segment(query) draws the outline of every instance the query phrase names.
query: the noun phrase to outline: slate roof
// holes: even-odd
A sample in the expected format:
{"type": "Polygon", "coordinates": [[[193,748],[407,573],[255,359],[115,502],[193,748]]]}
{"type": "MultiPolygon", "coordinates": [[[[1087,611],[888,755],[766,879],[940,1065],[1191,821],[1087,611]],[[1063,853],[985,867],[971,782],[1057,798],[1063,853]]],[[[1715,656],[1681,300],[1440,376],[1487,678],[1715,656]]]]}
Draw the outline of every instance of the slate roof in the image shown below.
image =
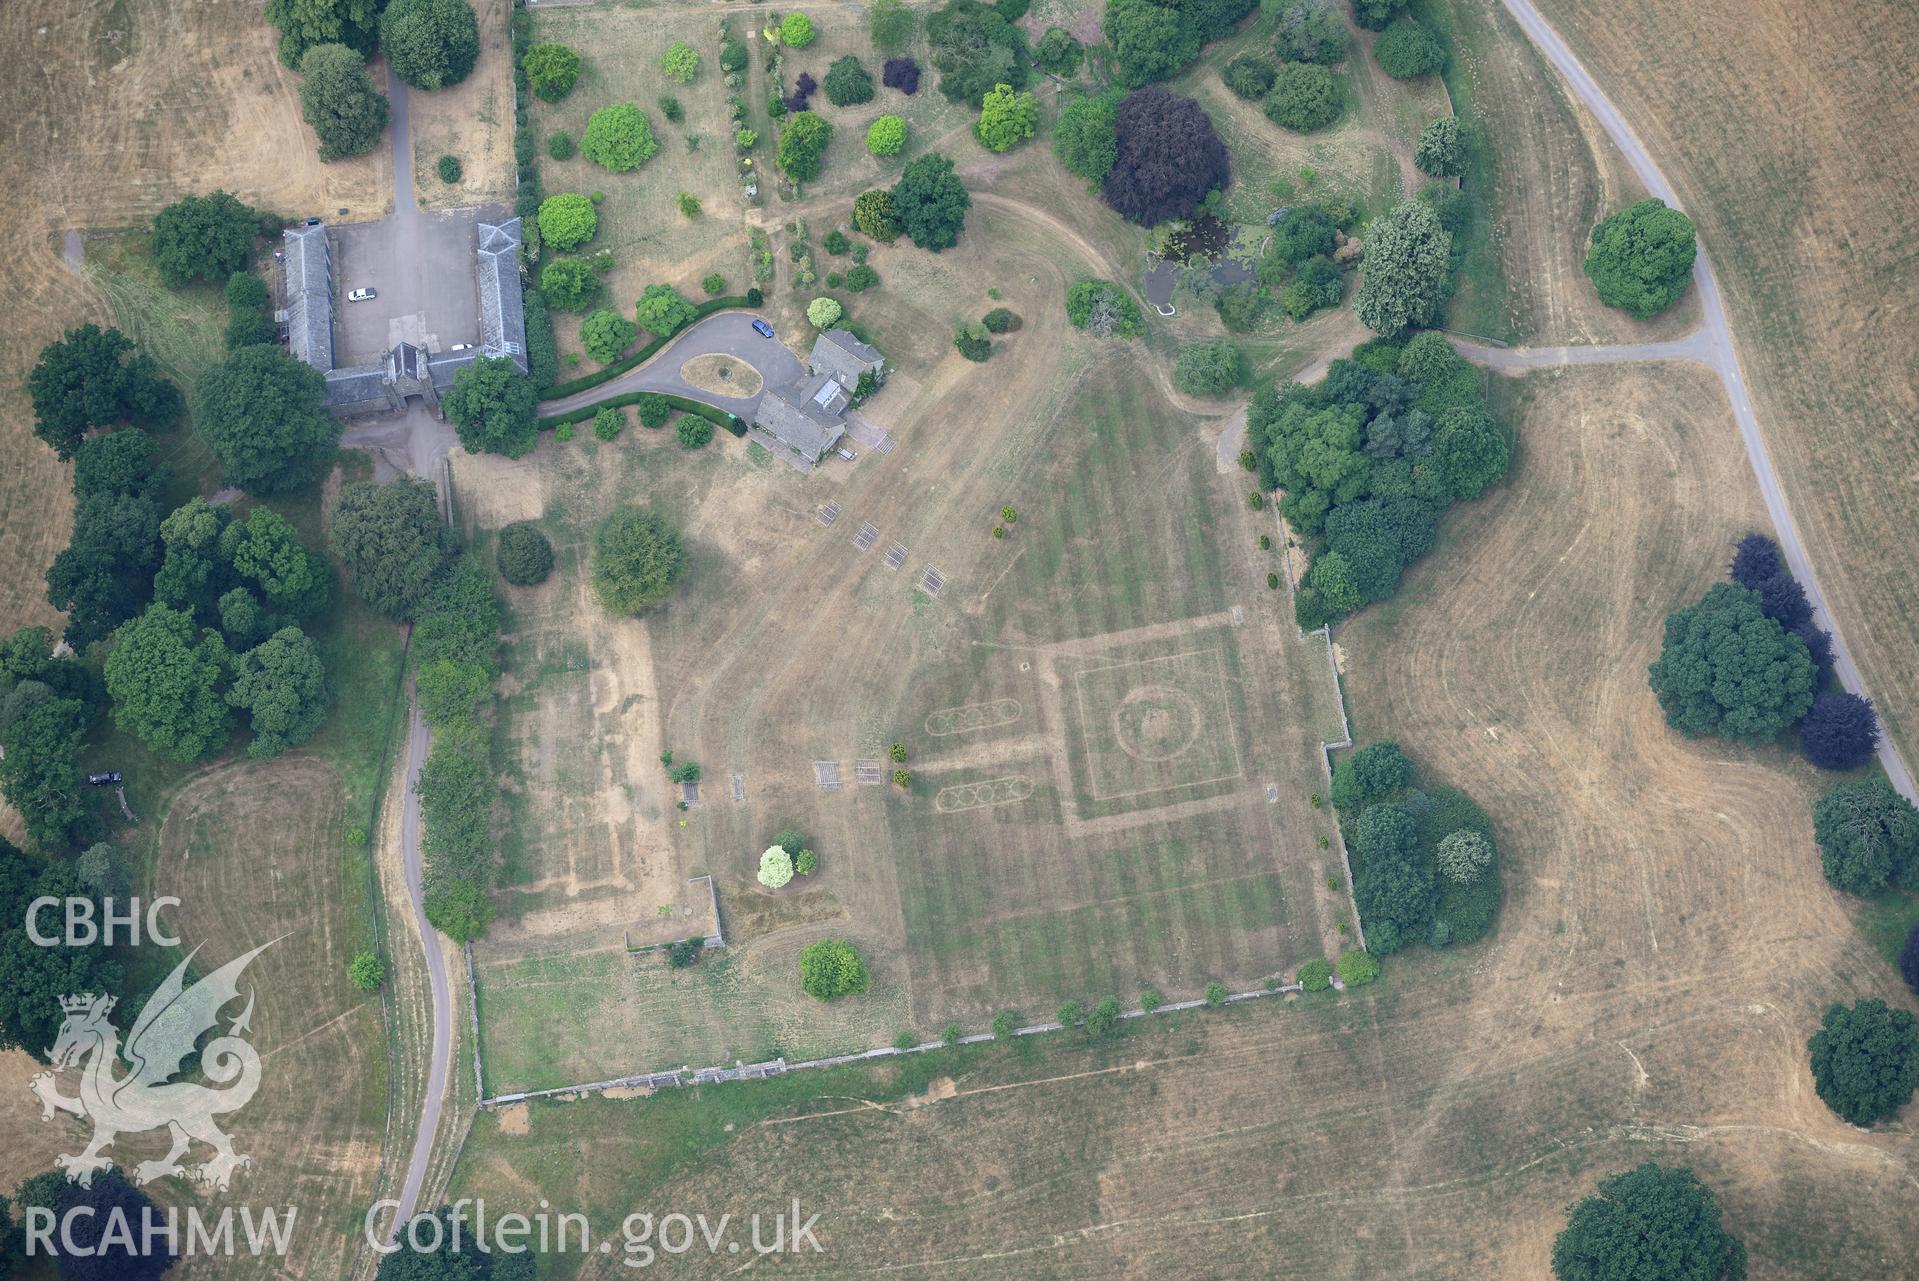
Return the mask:
{"type": "MultiPolygon", "coordinates": [[[[845,435],[845,428],[836,411],[829,411],[812,398],[826,386],[839,387],[828,375],[819,375],[786,387],[769,390],[758,406],[755,417],[760,426],[810,462],[817,462],[845,435]]],[[[844,408],[842,389],[840,404],[844,408]]]]}
{"type": "Polygon", "coordinates": [[[334,366],[332,322],[333,310],[330,251],[324,226],[304,226],[287,229],[283,234],[290,354],[324,373],[334,366]]]}
{"type": "Polygon", "coordinates": [[[325,373],[325,407],[331,410],[343,410],[375,404],[384,405],[389,404],[386,392],[386,365],[382,364],[331,370],[325,373]]]}
{"type": "Polygon", "coordinates": [[[849,388],[857,386],[860,374],[868,370],[879,371],[885,360],[878,350],[862,342],[847,329],[837,328],[824,331],[817,338],[808,363],[813,373],[833,373],[849,388]]]}
{"type": "Polygon", "coordinates": [[[457,371],[470,365],[479,353],[471,351],[434,354],[427,358],[427,368],[436,391],[443,391],[451,387],[457,371]]]}
{"type": "Polygon", "coordinates": [[[481,325],[481,344],[484,354],[491,356],[509,355],[523,373],[527,367],[525,329],[519,251],[523,236],[521,218],[515,217],[498,224],[477,223],[478,244],[476,267],[481,325]]]}

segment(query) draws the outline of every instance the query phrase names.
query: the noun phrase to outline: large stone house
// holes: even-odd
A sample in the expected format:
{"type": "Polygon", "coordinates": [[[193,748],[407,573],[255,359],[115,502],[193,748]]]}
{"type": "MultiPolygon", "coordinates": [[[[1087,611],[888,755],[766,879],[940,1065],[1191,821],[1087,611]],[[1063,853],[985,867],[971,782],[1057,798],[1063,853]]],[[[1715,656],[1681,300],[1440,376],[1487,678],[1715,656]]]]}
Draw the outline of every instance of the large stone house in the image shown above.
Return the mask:
{"type": "Polygon", "coordinates": [[[325,407],[340,417],[364,413],[404,412],[406,398],[417,394],[440,416],[439,394],[451,386],[456,373],[480,355],[509,357],[523,373],[527,365],[519,249],[522,238],[521,220],[516,217],[497,224],[477,223],[475,267],[481,337],[477,351],[428,353],[411,343],[397,343],[379,363],[337,368],[334,343],[334,285],[330,245],[323,225],[313,224],[288,229],[283,235],[289,353],[323,373],[326,386],[325,407]]]}
{"type": "Polygon", "coordinates": [[[844,416],[860,386],[862,376],[871,373],[874,385],[884,376],[884,359],[880,352],[843,328],[821,332],[808,359],[808,374],[785,387],[769,388],[757,407],[754,424],[809,464],[818,464],[846,433],[844,416]]]}

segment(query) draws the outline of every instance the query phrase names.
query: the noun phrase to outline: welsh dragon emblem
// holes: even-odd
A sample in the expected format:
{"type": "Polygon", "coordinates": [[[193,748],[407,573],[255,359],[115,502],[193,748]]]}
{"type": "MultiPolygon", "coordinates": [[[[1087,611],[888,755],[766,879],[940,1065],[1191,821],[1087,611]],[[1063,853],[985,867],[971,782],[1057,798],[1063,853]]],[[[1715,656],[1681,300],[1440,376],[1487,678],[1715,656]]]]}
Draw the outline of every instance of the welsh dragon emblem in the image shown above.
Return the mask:
{"type": "Polygon", "coordinates": [[[200,1052],[201,1072],[219,1088],[172,1080],[202,1034],[217,1027],[220,1009],[239,996],[240,973],[270,942],[243,955],[187,988],[184,975],[198,949],[180,962],[143,1007],[127,1040],[123,1055],[132,1070],[116,1078],[114,1069],[121,1054],[119,1034],[110,1017],[117,999],[89,994],[61,997],[66,1019],[48,1056],[53,1070],[35,1075],[29,1087],[42,1103],[44,1122],[60,1110],[94,1121],[93,1139],[81,1154],[55,1157],[69,1180],[88,1187],[94,1174],[113,1164],[99,1153],[120,1135],[167,1127],[173,1146],[163,1159],[139,1162],[133,1173],[138,1184],[183,1173],[210,1188],[225,1192],[235,1171],[252,1164],[251,1158],[239,1153],[213,1118],[242,1109],[255,1095],[261,1079],[261,1058],[246,1038],[254,1003],[251,990],[241,1014],[200,1052]],[[194,1139],[213,1147],[212,1159],[189,1170],[179,1164],[194,1139]],[[79,1065],[81,1072],[78,1098],[61,1095],[54,1074],[79,1065]]]}

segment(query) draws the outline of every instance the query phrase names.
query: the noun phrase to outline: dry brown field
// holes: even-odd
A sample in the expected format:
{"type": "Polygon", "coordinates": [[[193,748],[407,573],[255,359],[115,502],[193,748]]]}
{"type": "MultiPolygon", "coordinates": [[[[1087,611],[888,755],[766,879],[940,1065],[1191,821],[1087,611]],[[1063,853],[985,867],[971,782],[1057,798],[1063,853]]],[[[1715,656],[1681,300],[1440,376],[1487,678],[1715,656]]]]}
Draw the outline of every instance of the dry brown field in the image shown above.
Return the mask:
{"type": "Polygon", "coordinates": [[[1621,7],[1555,0],[1540,6],[1622,110],[1681,196],[1719,273],[1741,359],[1775,465],[1825,591],[1884,720],[1910,759],[1916,748],[1913,691],[1919,687],[1919,563],[1900,543],[1914,523],[1911,478],[1918,470],[1919,342],[1902,312],[1919,279],[1910,197],[1919,106],[1911,87],[1919,67],[1919,35],[1909,7],[1894,1],[1736,4],[1715,0],[1680,7],[1636,0],[1621,7]]]}
{"type": "MultiPolygon", "coordinates": [[[[1064,1039],[910,1065],[621,1101],[537,1104],[508,1130],[483,1115],[455,1180],[459,1192],[510,1201],[570,1195],[608,1231],[631,1209],[751,1213],[797,1195],[821,1217],[827,1253],[797,1261],[819,1275],[922,1270],[948,1276],[1540,1277],[1565,1207],[1607,1173],[1649,1159],[1692,1164],[1716,1190],[1761,1279],[1899,1275],[1919,1197],[1907,1126],[1864,1132],[1841,1124],[1813,1094],[1802,1047],[1825,1002],[1896,988],[1819,874],[1806,815],[1812,780],[1783,754],[1688,743],[1667,732],[1643,681],[1665,602],[1692,596],[1714,576],[1724,545],[1759,515],[1717,384],[1698,369],[1651,367],[1536,375],[1495,392],[1526,446],[1509,484],[1460,517],[1404,590],[1401,609],[1363,616],[1345,630],[1350,696],[1361,738],[1391,735],[1489,809],[1506,852],[1509,895],[1497,936],[1468,952],[1393,958],[1385,984],[1357,995],[1249,1007],[1141,1030],[1102,1050],[1064,1039]]],[[[721,1275],[737,1259],[684,1258],[689,1275],[721,1275]]],[[[616,1276],[611,1263],[573,1259],[560,1275],[616,1276]]]]}
{"type": "Polygon", "coordinates": [[[381,153],[323,167],[299,114],[296,79],[274,57],[275,34],[249,0],[178,5],[149,0],[87,0],[69,5],[8,5],[0,15],[0,108],[10,126],[0,158],[0,305],[8,319],[0,335],[0,585],[0,620],[54,623],[40,574],[68,537],[66,470],[31,435],[31,411],[21,384],[43,344],[82,321],[113,323],[116,314],[104,293],[84,275],[62,264],[65,231],[130,227],[184,194],[224,188],[251,202],[290,214],[329,213],[346,206],[361,216],[379,216],[391,203],[390,169],[381,153]]]}

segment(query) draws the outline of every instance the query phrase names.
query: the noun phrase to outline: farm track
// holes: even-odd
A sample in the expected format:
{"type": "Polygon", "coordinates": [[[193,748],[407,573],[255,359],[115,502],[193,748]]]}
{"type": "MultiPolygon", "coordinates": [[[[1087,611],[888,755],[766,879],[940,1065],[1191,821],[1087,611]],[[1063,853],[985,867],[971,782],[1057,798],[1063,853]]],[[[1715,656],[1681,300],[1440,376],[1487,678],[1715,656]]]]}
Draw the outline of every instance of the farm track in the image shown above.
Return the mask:
{"type": "MultiPolygon", "coordinates": [[[[1832,634],[1835,670],[1844,689],[1865,696],[1861,673],[1819,586],[1805,543],[1787,503],[1755,412],[1738,359],[1711,260],[1702,247],[1694,266],[1694,281],[1704,311],[1701,329],[1678,342],[1604,347],[1542,349],[1534,351],[1461,347],[1468,358],[1493,368],[1530,368],[1579,363],[1689,359],[1708,366],[1722,383],[1787,564],[1806,591],[1817,622],[1832,634]]],[[[1553,28],[1529,0],[1501,0],[1505,7],[1623,154],[1648,191],[1673,207],[1679,204],[1677,196],[1627,122],[1553,28]]],[[[1892,785],[1909,799],[1919,801],[1911,773],[1891,738],[1882,734],[1877,755],[1892,785]]]]}

